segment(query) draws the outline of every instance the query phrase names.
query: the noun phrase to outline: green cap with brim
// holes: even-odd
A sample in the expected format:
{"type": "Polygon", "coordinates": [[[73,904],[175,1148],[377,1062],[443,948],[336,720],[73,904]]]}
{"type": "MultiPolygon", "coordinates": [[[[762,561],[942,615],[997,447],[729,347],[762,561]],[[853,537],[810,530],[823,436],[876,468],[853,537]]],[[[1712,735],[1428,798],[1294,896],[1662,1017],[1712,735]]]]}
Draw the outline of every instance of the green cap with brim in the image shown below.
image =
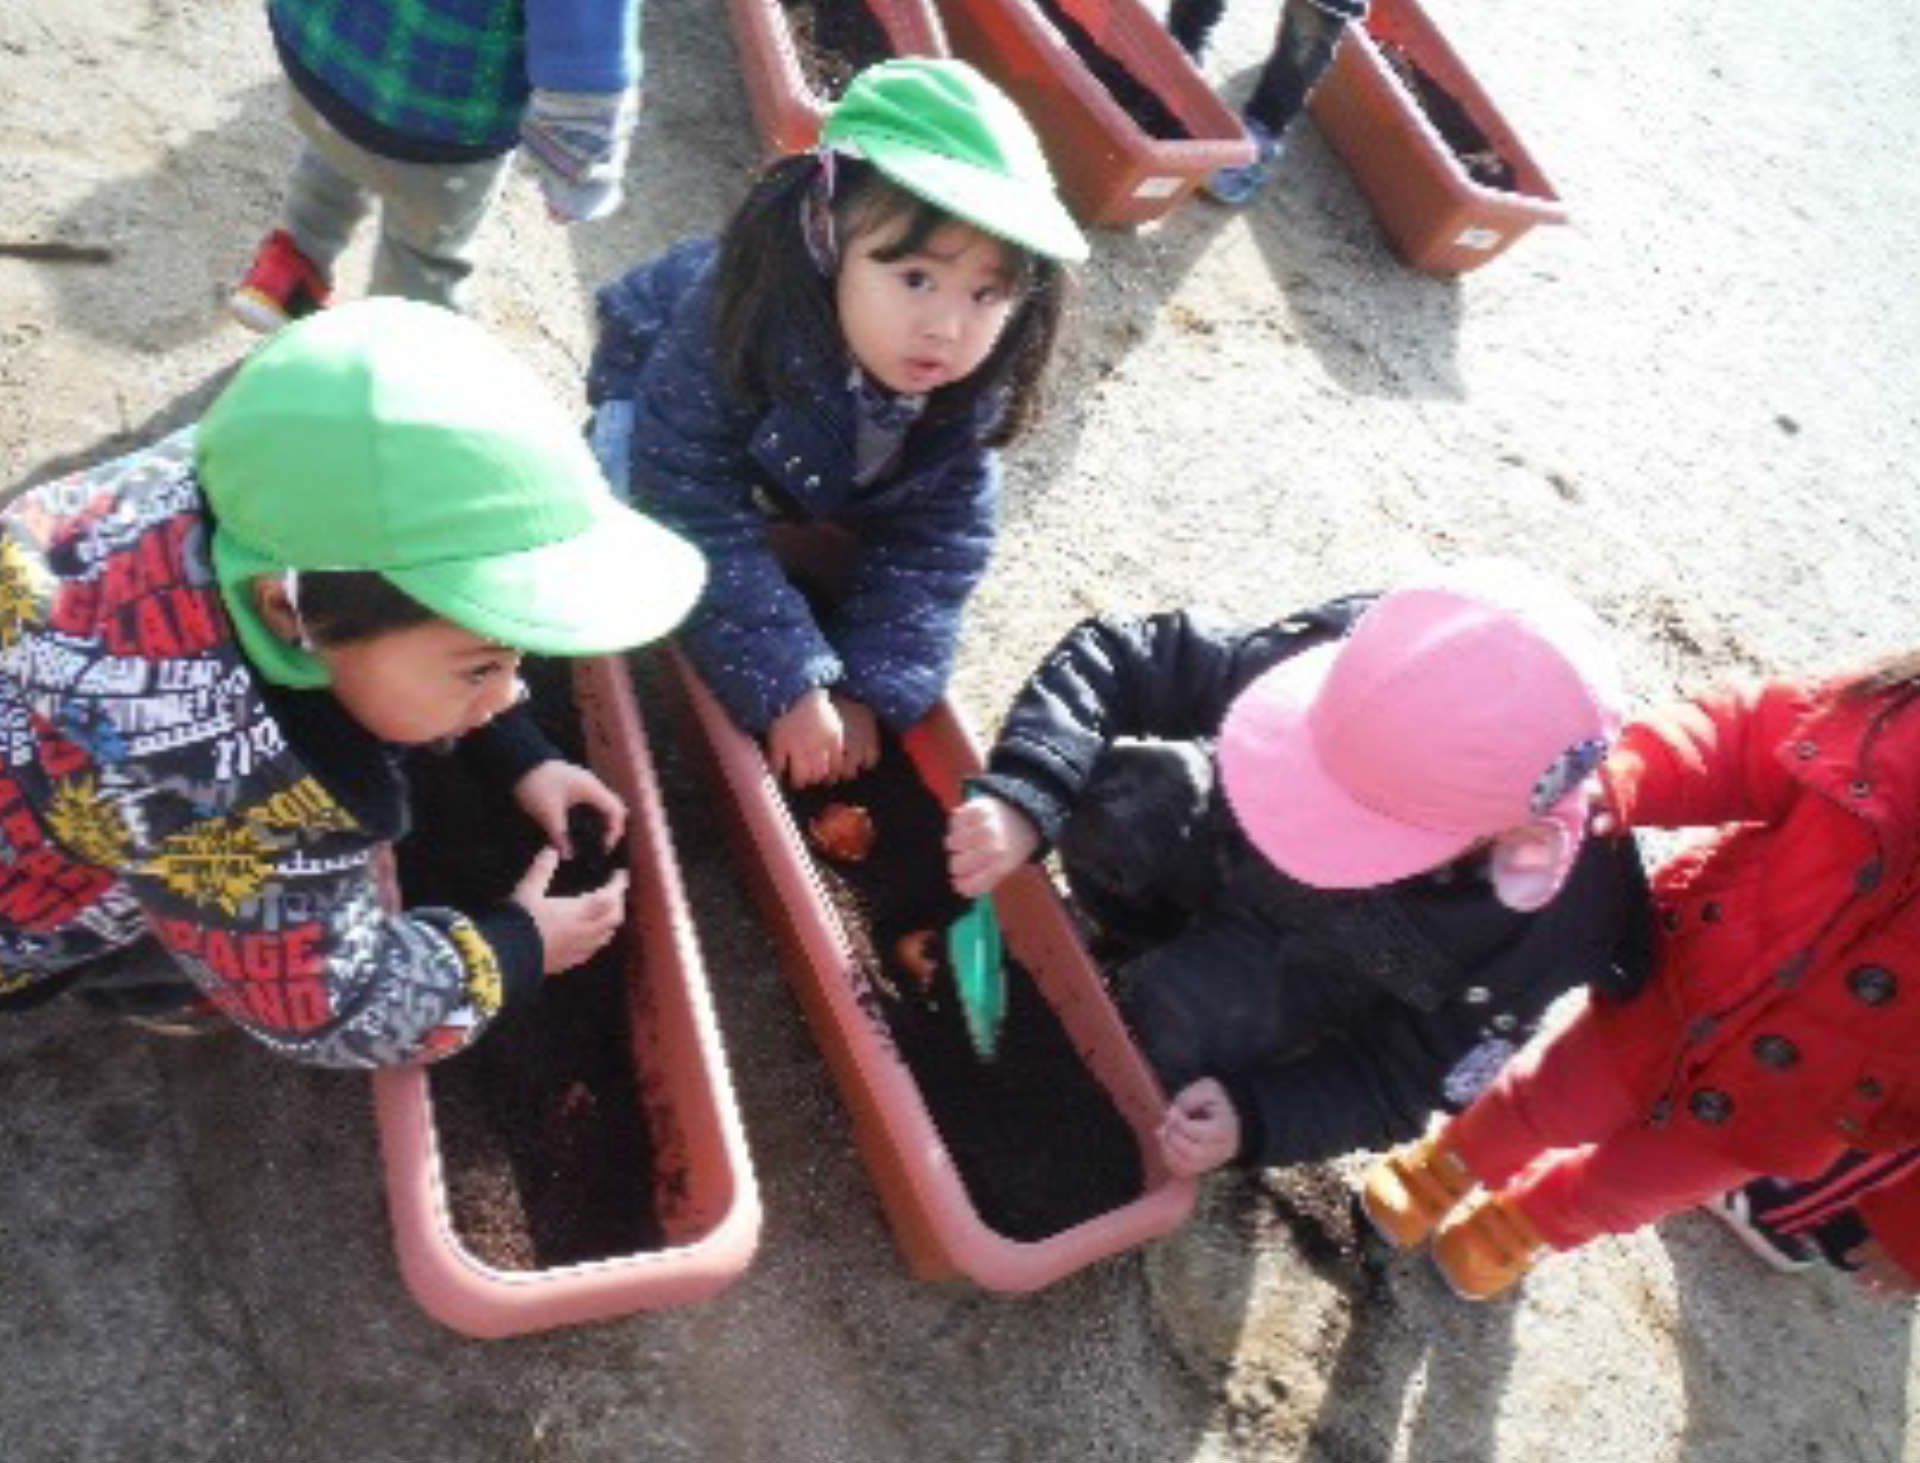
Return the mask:
{"type": "Polygon", "coordinates": [[[1083,261],[1089,253],[1087,241],[1060,198],[1038,138],[1013,101],[964,61],[904,57],[872,66],[855,77],[825,120],[820,141],[826,146],[865,159],[896,184],[981,230],[1043,256],[1064,261],[1083,261]]]}
{"type": "Polygon", "coordinates": [[[267,630],[254,609],[250,580],[288,570],[376,570],[423,606],[475,633],[516,649],[559,656],[613,653],[669,632],[694,604],[705,578],[699,550],[614,497],[586,444],[533,371],[478,325],[439,306],[375,298],[327,310],[286,327],[244,364],[201,421],[196,434],[197,470],[216,525],[211,548],[220,589],[249,658],[267,679],[295,687],[327,684],[325,665],[267,630]]]}

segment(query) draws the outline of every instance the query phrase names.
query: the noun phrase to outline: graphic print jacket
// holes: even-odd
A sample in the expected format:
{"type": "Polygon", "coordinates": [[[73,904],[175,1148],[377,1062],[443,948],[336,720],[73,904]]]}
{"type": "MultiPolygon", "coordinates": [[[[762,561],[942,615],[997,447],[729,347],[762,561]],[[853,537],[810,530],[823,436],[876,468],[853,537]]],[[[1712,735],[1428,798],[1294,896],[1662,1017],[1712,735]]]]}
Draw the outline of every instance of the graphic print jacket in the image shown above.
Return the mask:
{"type": "Polygon", "coordinates": [[[373,865],[377,850],[405,829],[405,786],[394,751],[354,724],[329,693],[269,689],[242,655],[215,584],[207,549],[211,526],[186,431],[118,460],[35,488],[8,505],[0,519],[0,1001],[16,1005],[72,980],[86,961],[152,934],[224,1013],[284,1055],[319,1066],[373,1067],[441,1056],[470,1043],[509,1000],[539,986],[539,937],[524,911],[510,904],[475,919],[450,909],[385,910],[373,865]]]}

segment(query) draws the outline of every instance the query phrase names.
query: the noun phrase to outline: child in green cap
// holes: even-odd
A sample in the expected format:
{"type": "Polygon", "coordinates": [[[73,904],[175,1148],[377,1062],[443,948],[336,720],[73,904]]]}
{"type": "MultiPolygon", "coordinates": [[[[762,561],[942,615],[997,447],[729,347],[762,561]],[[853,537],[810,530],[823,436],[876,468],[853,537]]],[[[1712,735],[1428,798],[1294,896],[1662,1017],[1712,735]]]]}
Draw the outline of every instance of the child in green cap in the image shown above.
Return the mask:
{"type": "Polygon", "coordinates": [[[596,449],[613,482],[704,549],[713,568],[705,595],[681,636],[690,658],[738,724],[764,739],[773,768],[796,787],[851,777],[876,761],[880,723],[899,731],[922,717],[944,693],[965,603],[989,559],[999,472],[995,450],[1028,427],[1060,327],[1065,262],[1086,257],[1086,242],[1059,199],[1036,137],[1011,100],[960,61],[903,58],[860,73],[825,120],[820,147],[771,164],[718,239],[683,243],[599,292],[601,334],[588,377],[596,449]],[[841,524],[856,544],[847,592],[818,614],[784,573],[768,541],[769,526],[786,519],[841,524]]]}
{"type": "Polygon", "coordinates": [[[624,912],[624,875],[575,898],[548,895],[573,805],[597,807],[617,838],[626,810],[593,773],[559,759],[517,704],[520,655],[611,653],[666,632],[697,596],[703,568],[693,547],[614,500],[578,436],[533,374],[475,325],[439,307],[381,299],[347,306],[293,325],[244,364],[198,425],[126,457],[19,494],[0,516],[0,1007],[29,1007],[67,990],[126,1012],[200,1000],[291,1058],[326,1066],[379,1066],[441,1055],[472,1041],[507,1004],[588,957],[611,937],[624,912]],[[460,738],[549,836],[510,899],[487,911],[383,908],[374,855],[406,830],[405,748],[460,738]]]}

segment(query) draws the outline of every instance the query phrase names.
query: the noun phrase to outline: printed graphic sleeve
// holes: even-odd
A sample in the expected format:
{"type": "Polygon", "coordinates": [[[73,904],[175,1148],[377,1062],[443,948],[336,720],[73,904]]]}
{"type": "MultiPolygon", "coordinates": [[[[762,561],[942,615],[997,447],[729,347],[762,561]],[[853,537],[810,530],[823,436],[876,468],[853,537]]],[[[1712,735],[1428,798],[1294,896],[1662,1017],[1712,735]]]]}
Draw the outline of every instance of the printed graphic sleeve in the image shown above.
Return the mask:
{"type": "Polygon", "coordinates": [[[375,849],[316,785],[300,784],[266,807],[190,823],[126,871],[130,892],[140,901],[156,934],[190,976],[230,1017],[272,1048],[295,1060],[326,1067],[371,1068],[437,1059],[471,1044],[508,1003],[538,987],[542,962],[539,935],[525,911],[510,903],[475,919],[448,909],[421,908],[393,914],[384,902],[375,849]],[[337,816],[344,827],[316,834],[316,824],[337,816]],[[280,809],[298,813],[294,823],[276,821],[280,809]]]}
{"type": "Polygon", "coordinates": [[[894,730],[902,730],[927,714],[942,695],[950,677],[965,604],[986,568],[993,542],[999,468],[996,455],[983,449],[971,452],[900,512],[871,517],[860,525],[862,545],[847,598],[834,611],[826,631],[845,667],[843,688],[894,730]]]}

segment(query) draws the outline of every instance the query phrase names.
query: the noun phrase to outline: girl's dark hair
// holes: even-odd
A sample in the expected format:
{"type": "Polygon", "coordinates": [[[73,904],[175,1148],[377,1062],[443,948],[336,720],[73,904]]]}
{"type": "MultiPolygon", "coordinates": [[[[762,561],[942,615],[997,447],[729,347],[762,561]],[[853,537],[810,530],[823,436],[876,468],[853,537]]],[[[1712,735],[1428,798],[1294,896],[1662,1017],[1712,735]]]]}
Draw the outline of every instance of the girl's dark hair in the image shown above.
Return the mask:
{"type": "Polygon", "coordinates": [[[381,574],[374,571],[304,570],[298,572],[297,593],[299,616],[309,635],[319,643],[331,646],[367,640],[392,631],[401,630],[439,618],[436,612],[418,603],[381,574]]]}
{"type": "MultiPolygon", "coordinates": [[[[834,278],[819,270],[807,245],[804,222],[808,198],[823,165],[815,153],[786,156],[769,167],[732,217],[722,236],[717,270],[716,345],[723,378],[733,396],[746,403],[797,399],[812,384],[795,377],[795,358],[816,360],[845,350],[836,310],[834,278]]],[[[1037,416],[1064,308],[1069,276],[1059,262],[1002,241],[1015,275],[1008,283],[1016,298],[1014,310],[988,358],[969,376],[932,392],[925,419],[934,422],[963,417],[997,393],[1005,400],[985,445],[1000,447],[1018,438],[1037,416]]],[[[899,218],[907,222],[901,237],[874,256],[888,262],[919,252],[938,229],[961,220],[894,183],[863,160],[836,156],[832,225],[840,248],[899,218]]]]}

